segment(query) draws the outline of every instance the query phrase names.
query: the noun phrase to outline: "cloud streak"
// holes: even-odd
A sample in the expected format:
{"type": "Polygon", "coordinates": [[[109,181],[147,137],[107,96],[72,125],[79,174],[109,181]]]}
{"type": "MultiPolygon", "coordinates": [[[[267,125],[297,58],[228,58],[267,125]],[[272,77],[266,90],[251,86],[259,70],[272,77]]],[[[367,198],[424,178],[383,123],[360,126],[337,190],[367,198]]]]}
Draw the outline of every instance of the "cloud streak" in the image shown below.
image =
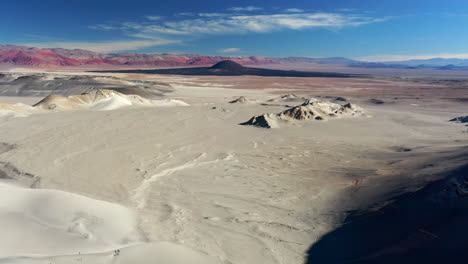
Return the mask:
{"type": "Polygon", "coordinates": [[[149,15],[144,17],[147,18],[149,20],[160,20],[164,17],[160,16],[153,16],[149,15]]]}
{"type": "Polygon", "coordinates": [[[246,6],[244,7],[232,7],[227,9],[227,10],[232,11],[238,12],[247,11],[249,12],[263,10],[263,8],[254,6],[246,6]]]}
{"type": "Polygon", "coordinates": [[[242,49],[238,48],[225,48],[227,49],[222,49],[217,52],[226,53],[233,53],[238,52],[242,49]]]}
{"type": "Polygon", "coordinates": [[[287,12],[294,13],[300,13],[305,12],[305,10],[297,8],[289,8],[284,10],[287,12]]]}

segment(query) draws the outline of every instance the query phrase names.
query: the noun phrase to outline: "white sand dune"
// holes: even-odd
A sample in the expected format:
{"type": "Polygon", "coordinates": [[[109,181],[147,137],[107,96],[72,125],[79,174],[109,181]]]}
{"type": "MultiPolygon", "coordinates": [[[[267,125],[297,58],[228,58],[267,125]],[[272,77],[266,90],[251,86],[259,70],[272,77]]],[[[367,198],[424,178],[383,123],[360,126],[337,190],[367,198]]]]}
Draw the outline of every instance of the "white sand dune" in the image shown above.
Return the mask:
{"type": "Polygon", "coordinates": [[[102,264],[185,264],[189,263],[194,264],[214,264],[219,263],[213,258],[209,257],[187,247],[168,242],[158,242],[136,245],[127,247],[116,250],[107,251],[98,253],[54,256],[44,257],[21,257],[0,259],[0,263],[5,264],[75,264],[79,263],[102,264]]]}
{"type": "Polygon", "coordinates": [[[61,191],[23,188],[2,183],[0,187],[0,199],[4,202],[0,203],[0,226],[2,237],[0,241],[0,258],[20,256],[36,256],[65,255],[109,250],[133,243],[141,243],[145,241],[137,226],[137,220],[132,211],[122,206],[61,191]]]}
{"type": "Polygon", "coordinates": [[[35,108],[46,110],[59,110],[84,109],[100,110],[102,111],[119,109],[119,108],[131,106],[145,106],[149,107],[154,106],[186,106],[189,105],[179,100],[151,100],[135,95],[127,95],[111,90],[102,89],[98,90],[94,90],[90,92],[79,95],[74,95],[66,97],[58,95],[50,95],[34,105],[35,108]]]}
{"type": "Polygon", "coordinates": [[[79,95],[66,96],[56,95],[50,95],[44,98],[32,106],[30,106],[23,104],[14,104],[0,103],[0,118],[4,120],[16,117],[24,117],[35,113],[53,110],[55,111],[76,110],[82,110],[86,109],[90,110],[105,111],[114,110],[127,107],[162,107],[185,106],[189,106],[189,104],[179,100],[173,99],[153,100],[147,99],[137,95],[127,95],[111,90],[100,89],[102,90],[94,90],[90,92],[79,95]]]}
{"type": "Polygon", "coordinates": [[[138,227],[138,220],[133,211],[123,206],[78,195],[61,191],[24,188],[4,183],[0,183],[0,214],[0,232],[3,236],[0,240],[0,263],[77,263],[78,259],[88,263],[188,263],[214,263],[214,260],[200,253],[177,244],[166,242],[147,244],[144,236],[138,227]]]}

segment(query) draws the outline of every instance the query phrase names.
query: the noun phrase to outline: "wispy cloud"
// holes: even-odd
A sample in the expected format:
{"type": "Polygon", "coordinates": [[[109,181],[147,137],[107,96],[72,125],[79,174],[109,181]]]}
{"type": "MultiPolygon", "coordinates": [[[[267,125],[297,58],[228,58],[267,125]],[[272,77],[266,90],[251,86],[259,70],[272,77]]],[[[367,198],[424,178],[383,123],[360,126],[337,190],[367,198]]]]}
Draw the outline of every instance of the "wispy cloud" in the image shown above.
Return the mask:
{"type": "Polygon", "coordinates": [[[99,24],[97,25],[88,26],[88,28],[96,30],[101,30],[106,31],[115,30],[119,28],[119,27],[112,26],[110,25],[99,24]]]}
{"type": "Polygon", "coordinates": [[[198,15],[202,17],[220,17],[227,16],[230,14],[220,13],[199,13],[198,15]]]}
{"type": "Polygon", "coordinates": [[[192,16],[196,14],[189,12],[181,12],[176,14],[178,16],[192,16]]]}
{"type": "Polygon", "coordinates": [[[258,15],[223,14],[219,13],[205,13],[193,18],[188,19],[169,21],[154,21],[154,23],[139,23],[129,22],[121,24],[120,29],[133,34],[144,34],[149,36],[170,35],[211,35],[252,33],[264,33],[282,30],[300,30],[310,28],[339,28],[364,25],[365,24],[380,22],[388,18],[377,18],[360,15],[346,15],[338,13],[302,13],[280,14],[258,15]]]}
{"type": "Polygon", "coordinates": [[[305,10],[297,8],[289,8],[284,10],[287,12],[294,13],[300,13],[305,12],[305,10]]]}
{"type": "Polygon", "coordinates": [[[164,17],[163,16],[159,16],[149,15],[144,17],[147,18],[149,20],[160,20],[164,17]]]}
{"type": "MultiPolygon", "coordinates": [[[[256,6],[249,6],[245,7],[233,7],[223,13],[178,13],[171,17],[147,16],[144,22],[113,22],[109,24],[101,24],[90,26],[91,29],[108,31],[113,30],[119,31],[127,37],[134,38],[130,41],[114,42],[112,46],[107,43],[72,43],[72,45],[83,46],[89,49],[105,52],[138,49],[152,46],[173,44],[204,36],[213,35],[241,34],[252,33],[266,33],[284,30],[300,30],[318,28],[333,30],[380,22],[390,19],[390,17],[375,17],[363,14],[340,12],[306,12],[302,9],[294,8],[279,10],[273,13],[265,11],[260,14],[250,12],[264,9],[256,6]]],[[[54,42],[63,46],[67,43],[54,42]]],[[[226,52],[236,52],[232,50],[226,52]]]]}
{"type": "Polygon", "coordinates": [[[252,11],[256,11],[263,10],[263,8],[262,7],[250,6],[246,6],[244,7],[234,7],[228,8],[228,10],[233,11],[239,12],[242,11],[247,11],[251,12],[252,11]]]}
{"type": "Polygon", "coordinates": [[[176,40],[158,39],[151,40],[138,40],[120,41],[98,42],[49,42],[27,43],[21,44],[27,46],[32,46],[42,48],[54,48],[77,49],[83,49],[92,51],[97,52],[110,52],[127,51],[136,50],[144,48],[165,45],[178,43],[181,42],[176,40]]]}
{"type": "Polygon", "coordinates": [[[242,49],[238,48],[224,48],[226,49],[222,49],[218,50],[218,52],[225,53],[233,53],[238,52],[242,49]]]}
{"type": "Polygon", "coordinates": [[[377,55],[355,58],[362,61],[377,62],[403,61],[410,60],[421,60],[437,58],[452,59],[456,58],[461,59],[468,59],[468,53],[442,53],[438,54],[434,54],[412,55],[377,55]]]}
{"type": "Polygon", "coordinates": [[[353,8],[341,8],[336,11],[343,12],[354,12],[357,10],[353,8]]]}

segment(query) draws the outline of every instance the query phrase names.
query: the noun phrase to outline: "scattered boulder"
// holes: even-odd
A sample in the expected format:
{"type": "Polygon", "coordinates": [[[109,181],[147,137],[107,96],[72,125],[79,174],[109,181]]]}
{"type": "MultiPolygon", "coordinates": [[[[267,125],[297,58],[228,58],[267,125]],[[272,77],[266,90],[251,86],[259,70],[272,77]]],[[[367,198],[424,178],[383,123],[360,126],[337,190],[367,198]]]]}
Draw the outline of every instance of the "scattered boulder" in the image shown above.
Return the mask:
{"type": "Polygon", "coordinates": [[[335,101],[340,102],[347,102],[347,99],[343,97],[337,97],[333,100],[335,101]]]}
{"type": "Polygon", "coordinates": [[[229,102],[230,103],[249,103],[254,102],[257,100],[249,98],[244,96],[240,96],[240,97],[236,99],[229,102]]]}
{"type": "Polygon", "coordinates": [[[370,103],[377,104],[383,104],[386,102],[384,101],[379,99],[373,98],[369,100],[370,103]]]}
{"type": "Polygon", "coordinates": [[[277,120],[277,115],[271,113],[268,113],[257,116],[255,116],[243,123],[240,123],[240,125],[250,125],[263,128],[274,128],[278,127],[277,120]]]}
{"type": "Polygon", "coordinates": [[[228,112],[230,111],[224,108],[220,108],[215,106],[210,109],[214,110],[218,110],[224,112],[228,112]]]}
{"type": "Polygon", "coordinates": [[[283,102],[300,101],[304,100],[307,98],[297,96],[296,94],[292,93],[290,94],[288,94],[280,96],[279,97],[267,100],[267,102],[283,102]]]}
{"type": "Polygon", "coordinates": [[[411,152],[412,150],[411,148],[402,146],[395,146],[391,148],[393,151],[398,152],[411,152]]]}

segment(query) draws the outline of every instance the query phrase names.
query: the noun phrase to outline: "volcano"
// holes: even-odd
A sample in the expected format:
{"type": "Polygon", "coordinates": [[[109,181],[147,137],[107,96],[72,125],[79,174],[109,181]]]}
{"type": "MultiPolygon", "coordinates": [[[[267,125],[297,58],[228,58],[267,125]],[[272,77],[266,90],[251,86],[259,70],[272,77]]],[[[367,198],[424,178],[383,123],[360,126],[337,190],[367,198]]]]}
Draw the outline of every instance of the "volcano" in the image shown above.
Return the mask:
{"type": "Polygon", "coordinates": [[[233,71],[231,72],[238,71],[242,71],[246,69],[246,67],[242,66],[242,65],[231,60],[226,60],[219,62],[212,66],[210,69],[214,70],[233,71]]]}
{"type": "Polygon", "coordinates": [[[132,70],[122,70],[100,71],[99,72],[133,73],[154,74],[186,75],[203,75],[226,76],[241,76],[245,75],[256,76],[285,77],[339,77],[343,78],[350,77],[357,77],[358,75],[343,74],[339,73],[315,72],[306,72],[296,71],[276,70],[266,69],[245,67],[231,60],[226,60],[219,62],[210,67],[181,68],[169,69],[132,70]]]}

